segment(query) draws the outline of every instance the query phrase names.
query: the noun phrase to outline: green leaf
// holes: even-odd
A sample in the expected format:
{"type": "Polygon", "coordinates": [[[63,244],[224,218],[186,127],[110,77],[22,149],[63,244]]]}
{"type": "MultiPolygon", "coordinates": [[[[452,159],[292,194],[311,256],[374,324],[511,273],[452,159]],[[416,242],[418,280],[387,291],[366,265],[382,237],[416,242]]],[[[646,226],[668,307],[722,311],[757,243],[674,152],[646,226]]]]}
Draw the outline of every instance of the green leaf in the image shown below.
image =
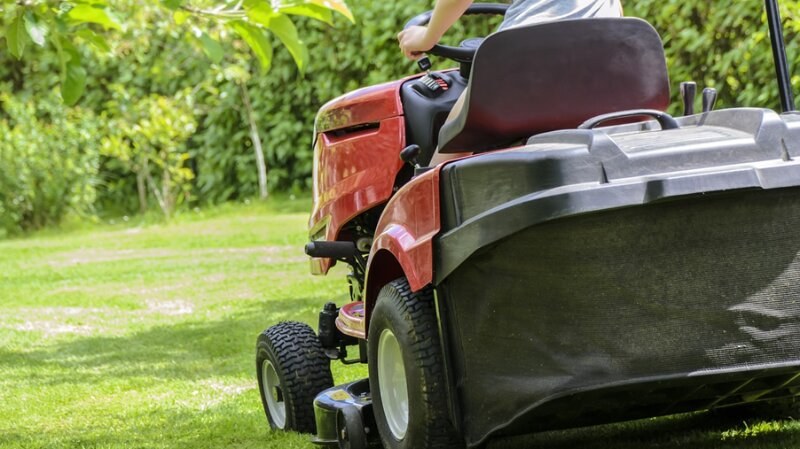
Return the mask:
{"type": "Polygon", "coordinates": [[[272,63],[272,46],[263,30],[246,22],[239,20],[227,23],[247,44],[256,55],[263,71],[268,72],[272,63]]]}
{"type": "Polygon", "coordinates": [[[107,53],[111,51],[111,48],[105,38],[102,36],[89,29],[84,29],[77,30],[76,34],[94,47],[102,52],[106,52],[107,53]]]}
{"type": "Polygon", "coordinates": [[[87,77],[86,70],[82,67],[82,63],[80,54],[74,46],[68,41],[62,41],[61,46],[63,50],[59,53],[62,59],[62,71],[61,93],[65,104],[72,106],[81,98],[85,90],[87,77]]]}
{"type": "Polygon", "coordinates": [[[183,0],[162,0],[162,4],[169,9],[174,10],[176,10],[181,7],[182,1],[183,0]]]}
{"type": "Polygon", "coordinates": [[[333,26],[333,15],[331,10],[318,5],[310,4],[304,4],[295,6],[281,7],[280,12],[285,14],[303,16],[307,17],[327,23],[329,25],[333,26]]]}
{"type": "Polygon", "coordinates": [[[309,4],[314,5],[337,12],[346,17],[350,22],[355,23],[355,19],[352,13],[347,6],[344,1],[338,0],[306,0],[306,3],[309,4]]]}
{"type": "Polygon", "coordinates": [[[65,79],[62,83],[61,90],[65,104],[71,106],[75,105],[82,96],[85,91],[87,74],[85,69],[80,65],[80,61],[67,63],[67,69],[65,79]]]}
{"type": "Polygon", "coordinates": [[[23,22],[23,14],[20,12],[14,20],[10,24],[6,32],[6,40],[10,53],[19,60],[23,56],[26,45],[25,30],[23,22]]]}
{"type": "Polygon", "coordinates": [[[177,25],[181,25],[185,23],[191,15],[189,12],[182,10],[176,10],[173,14],[173,18],[174,20],[177,25]]]}
{"type": "Polygon", "coordinates": [[[200,32],[198,39],[201,41],[204,51],[208,58],[213,62],[218,64],[223,60],[224,56],[224,52],[223,48],[220,43],[204,32],[200,32]]]}
{"type": "Polygon", "coordinates": [[[245,7],[248,18],[253,22],[261,25],[267,28],[277,36],[286,47],[294,59],[300,71],[304,71],[308,58],[308,52],[306,47],[299,37],[297,30],[295,26],[289,17],[283,14],[274,12],[271,7],[265,3],[252,0],[245,1],[245,7]]]}
{"type": "Polygon", "coordinates": [[[68,16],[71,19],[77,22],[86,23],[93,23],[101,25],[106,29],[121,29],[119,22],[104,8],[86,4],[77,4],[69,11],[68,16]]]}
{"type": "Polygon", "coordinates": [[[228,24],[248,45],[256,55],[260,63],[263,72],[269,71],[272,59],[272,47],[263,30],[246,22],[240,21],[233,21],[228,24]]]}
{"type": "Polygon", "coordinates": [[[45,46],[48,30],[45,24],[39,21],[37,17],[30,11],[27,11],[24,17],[25,28],[28,35],[35,44],[41,47],[45,46]]]}

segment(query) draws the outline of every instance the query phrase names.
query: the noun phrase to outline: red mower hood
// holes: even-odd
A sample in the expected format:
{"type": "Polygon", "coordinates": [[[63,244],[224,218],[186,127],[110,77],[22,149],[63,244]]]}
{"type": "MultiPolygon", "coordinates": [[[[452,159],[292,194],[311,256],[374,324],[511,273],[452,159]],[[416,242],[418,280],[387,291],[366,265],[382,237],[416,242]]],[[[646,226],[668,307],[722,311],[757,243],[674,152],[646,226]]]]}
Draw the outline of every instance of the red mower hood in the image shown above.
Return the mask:
{"type": "Polygon", "coordinates": [[[361,125],[380,122],[381,120],[402,115],[403,109],[399,94],[400,87],[405,80],[400,80],[363,88],[356,90],[329,101],[320,110],[316,118],[315,127],[317,133],[331,131],[361,125]]]}

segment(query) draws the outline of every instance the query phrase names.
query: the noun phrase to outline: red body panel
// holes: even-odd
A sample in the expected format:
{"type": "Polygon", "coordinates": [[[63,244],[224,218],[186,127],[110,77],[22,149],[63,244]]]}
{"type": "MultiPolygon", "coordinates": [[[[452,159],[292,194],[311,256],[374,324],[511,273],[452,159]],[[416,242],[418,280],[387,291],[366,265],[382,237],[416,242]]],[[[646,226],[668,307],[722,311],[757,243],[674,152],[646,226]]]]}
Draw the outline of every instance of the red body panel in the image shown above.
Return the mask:
{"type": "Polygon", "coordinates": [[[385,208],[376,230],[375,237],[369,258],[365,290],[365,300],[367,320],[380,288],[384,285],[400,275],[406,276],[412,290],[416,291],[431,283],[433,276],[433,238],[440,230],[439,179],[439,166],[415,178],[398,191],[385,208]],[[400,267],[393,266],[395,260],[400,267]],[[396,268],[402,269],[398,274],[396,268]]]}
{"type": "Polygon", "coordinates": [[[359,89],[332,100],[323,106],[318,113],[314,129],[319,133],[370,123],[376,123],[387,118],[402,115],[403,110],[399,94],[400,87],[405,80],[401,80],[359,89]]]}
{"type": "MultiPolygon", "coordinates": [[[[328,103],[320,111],[317,122],[319,133],[316,140],[314,152],[314,204],[309,226],[311,239],[336,240],[343,225],[360,214],[387,201],[392,195],[396,176],[403,166],[398,154],[405,144],[405,127],[399,95],[400,81],[359,90],[328,103]],[[365,124],[379,124],[379,126],[342,134],[328,131],[365,124]]],[[[311,270],[313,274],[325,274],[334,262],[329,259],[312,259],[311,270]]]]}

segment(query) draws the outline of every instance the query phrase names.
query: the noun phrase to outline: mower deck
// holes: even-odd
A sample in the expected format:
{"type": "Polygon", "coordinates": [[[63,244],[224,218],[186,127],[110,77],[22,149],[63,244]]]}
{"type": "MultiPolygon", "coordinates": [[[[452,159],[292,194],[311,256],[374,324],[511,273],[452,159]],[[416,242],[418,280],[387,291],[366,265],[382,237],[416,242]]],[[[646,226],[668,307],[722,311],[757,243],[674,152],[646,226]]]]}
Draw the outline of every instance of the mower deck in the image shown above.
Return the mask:
{"type": "Polygon", "coordinates": [[[312,443],[328,447],[339,447],[339,441],[346,441],[351,449],[365,448],[377,438],[372,411],[372,403],[369,391],[369,382],[367,378],[328,389],[319,394],[314,401],[314,409],[317,431],[312,443]]]}

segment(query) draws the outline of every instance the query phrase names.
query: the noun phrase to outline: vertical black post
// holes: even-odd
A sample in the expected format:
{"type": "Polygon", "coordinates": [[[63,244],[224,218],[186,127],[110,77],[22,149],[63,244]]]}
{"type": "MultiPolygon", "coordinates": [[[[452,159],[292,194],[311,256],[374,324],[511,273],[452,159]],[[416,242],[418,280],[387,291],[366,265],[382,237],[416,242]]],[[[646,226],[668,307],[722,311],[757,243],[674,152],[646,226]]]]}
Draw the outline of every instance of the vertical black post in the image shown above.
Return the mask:
{"type": "Polygon", "coordinates": [[[776,69],[781,100],[781,105],[784,112],[796,110],[792,88],[784,40],[782,24],[777,0],[765,0],[767,16],[772,46],[773,55],[776,69]]]}

